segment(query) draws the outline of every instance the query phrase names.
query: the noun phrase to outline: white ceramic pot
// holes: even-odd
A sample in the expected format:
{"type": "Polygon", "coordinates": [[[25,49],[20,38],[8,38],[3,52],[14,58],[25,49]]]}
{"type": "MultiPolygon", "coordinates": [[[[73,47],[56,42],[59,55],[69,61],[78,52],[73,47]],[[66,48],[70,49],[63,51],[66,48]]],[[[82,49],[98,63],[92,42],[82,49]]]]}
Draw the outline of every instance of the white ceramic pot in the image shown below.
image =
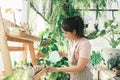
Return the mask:
{"type": "Polygon", "coordinates": [[[105,61],[106,66],[108,66],[107,63],[108,60],[116,55],[120,55],[120,49],[112,48],[104,48],[102,51],[102,56],[105,61]]]}

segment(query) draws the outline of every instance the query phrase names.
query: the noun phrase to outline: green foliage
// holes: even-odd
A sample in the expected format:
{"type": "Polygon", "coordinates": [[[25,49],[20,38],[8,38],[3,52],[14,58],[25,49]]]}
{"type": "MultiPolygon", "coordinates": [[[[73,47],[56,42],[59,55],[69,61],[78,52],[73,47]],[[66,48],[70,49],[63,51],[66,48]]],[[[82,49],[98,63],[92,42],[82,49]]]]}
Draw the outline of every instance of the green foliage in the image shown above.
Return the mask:
{"type": "MultiPolygon", "coordinates": [[[[42,60],[42,64],[46,66],[57,67],[69,66],[68,65],[68,61],[67,63],[68,59],[65,57],[63,57],[59,60],[61,61],[53,62],[52,62],[49,60],[48,59],[50,52],[57,50],[58,52],[58,46],[55,44],[59,41],[54,37],[56,37],[55,33],[56,35],[56,31],[52,31],[54,32],[48,30],[44,32],[43,30],[42,34],[41,32],[39,36],[41,37],[42,35],[42,39],[40,43],[44,42],[43,41],[48,39],[52,41],[48,44],[44,46],[39,46],[38,49],[39,47],[39,51],[41,51],[47,55],[48,56],[45,56],[42,60]]],[[[48,80],[68,80],[69,77],[67,76],[69,75],[63,72],[54,72],[56,73],[51,73],[46,76],[47,78],[48,76],[48,80]]],[[[39,63],[41,61],[40,59],[39,63]]]]}
{"type": "Polygon", "coordinates": [[[49,79],[46,80],[69,80],[69,75],[63,72],[52,72],[54,73],[50,74],[49,79]]]}
{"type": "MultiPolygon", "coordinates": [[[[69,78],[68,74],[67,74],[64,72],[54,72],[49,75],[49,80],[69,80],[69,78]]],[[[55,63],[51,63],[54,64],[51,66],[56,67],[64,67],[62,66],[66,67],[64,66],[69,66],[67,61],[69,60],[65,57],[64,57],[62,58],[61,59],[61,60],[55,63]]]]}
{"type": "MultiPolygon", "coordinates": [[[[77,10],[82,9],[83,13],[85,11],[89,11],[87,10],[91,9],[92,6],[94,10],[95,8],[96,12],[96,19],[98,19],[98,17],[102,15],[99,9],[107,9],[107,6],[112,7],[110,6],[114,3],[113,2],[117,3],[117,0],[67,0],[72,2],[69,4],[74,4],[72,5],[76,8],[74,9],[79,9],[77,10]]],[[[103,12],[102,11],[102,13],[103,13],[103,12]]]]}
{"type": "Polygon", "coordinates": [[[90,39],[94,39],[98,37],[99,35],[98,36],[98,31],[95,31],[87,35],[87,38],[90,39]]]}
{"type": "Polygon", "coordinates": [[[18,62],[14,61],[14,67],[18,64],[16,63],[18,62]]]}
{"type": "Polygon", "coordinates": [[[120,34],[119,36],[120,32],[120,22],[116,22],[113,18],[113,20],[108,20],[104,21],[104,24],[102,29],[100,30],[98,27],[98,25],[101,25],[99,24],[95,25],[97,24],[94,25],[95,29],[94,31],[88,34],[87,35],[88,39],[94,39],[98,37],[103,37],[103,39],[104,39],[108,42],[111,47],[112,48],[116,48],[120,43],[120,34]]]}
{"type": "MultiPolygon", "coordinates": [[[[66,67],[70,66],[68,64],[68,58],[64,57],[62,57],[59,61],[55,62],[52,62],[47,59],[46,60],[44,59],[43,63],[45,66],[56,67],[63,67],[68,66],[66,67]]],[[[47,80],[69,80],[69,78],[68,74],[67,74],[64,72],[54,72],[47,75],[47,80]]]]}
{"type": "Polygon", "coordinates": [[[104,27],[101,31],[100,29],[100,36],[106,39],[111,47],[114,48],[115,48],[119,45],[120,41],[120,34],[119,36],[120,32],[120,22],[115,22],[115,20],[108,20],[104,22],[104,27]]]}
{"type": "Polygon", "coordinates": [[[48,40],[50,40],[50,43],[43,46],[40,46],[39,44],[38,48],[38,52],[40,52],[40,51],[44,53],[45,53],[46,56],[48,56],[51,51],[57,50],[58,52],[58,48],[56,38],[55,40],[54,35],[55,37],[54,32],[50,32],[48,29],[46,30],[42,32],[41,31],[39,37],[40,35],[41,39],[40,44],[45,41],[48,40]],[[41,38],[41,36],[42,36],[42,37],[41,38]]]}
{"type": "Polygon", "coordinates": [[[93,67],[96,68],[98,64],[100,64],[102,60],[102,57],[100,51],[92,51],[92,54],[90,58],[90,61],[93,67]]]}
{"type": "Polygon", "coordinates": [[[4,80],[29,80],[28,73],[28,69],[20,69],[22,70],[18,70],[16,71],[12,74],[3,79],[4,80]]]}
{"type": "MultiPolygon", "coordinates": [[[[86,32],[88,31],[85,31],[86,37],[89,39],[94,39],[98,37],[99,37],[100,32],[99,34],[99,32],[98,23],[95,23],[94,26],[94,31],[93,31],[89,33],[86,32]]],[[[88,24],[86,24],[86,30],[88,28],[88,24]]]]}

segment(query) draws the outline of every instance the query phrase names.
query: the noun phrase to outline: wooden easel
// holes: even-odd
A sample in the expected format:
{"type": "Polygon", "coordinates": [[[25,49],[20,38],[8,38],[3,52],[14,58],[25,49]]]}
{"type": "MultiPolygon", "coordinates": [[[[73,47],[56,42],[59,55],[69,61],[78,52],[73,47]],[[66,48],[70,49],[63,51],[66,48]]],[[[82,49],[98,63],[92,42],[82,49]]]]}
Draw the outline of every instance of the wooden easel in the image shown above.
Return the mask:
{"type": "Polygon", "coordinates": [[[27,53],[27,46],[30,53],[31,59],[33,64],[37,64],[37,62],[34,51],[34,47],[33,45],[34,41],[39,41],[41,40],[37,37],[30,34],[28,34],[24,32],[22,32],[18,35],[11,35],[8,31],[6,34],[4,27],[5,29],[4,23],[2,17],[1,8],[0,11],[0,51],[2,55],[3,62],[6,76],[7,76],[13,73],[13,68],[12,68],[10,56],[9,51],[23,51],[23,59],[25,59],[27,55],[26,51],[27,53]],[[8,46],[7,41],[9,41],[23,43],[23,46],[21,47],[8,46]]]}
{"type": "Polygon", "coordinates": [[[7,43],[7,39],[5,34],[3,20],[2,20],[1,7],[0,10],[0,45],[1,49],[0,47],[2,56],[5,72],[6,70],[6,75],[9,75],[13,73],[12,66],[11,64],[9,51],[7,43]]]}

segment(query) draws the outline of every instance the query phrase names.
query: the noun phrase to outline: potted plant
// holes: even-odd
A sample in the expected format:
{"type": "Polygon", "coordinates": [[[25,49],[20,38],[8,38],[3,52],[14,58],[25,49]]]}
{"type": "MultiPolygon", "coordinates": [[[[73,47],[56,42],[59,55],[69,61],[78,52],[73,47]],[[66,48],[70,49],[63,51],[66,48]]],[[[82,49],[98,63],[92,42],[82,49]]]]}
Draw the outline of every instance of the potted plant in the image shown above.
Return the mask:
{"type": "Polygon", "coordinates": [[[113,70],[116,76],[116,77],[120,77],[120,55],[118,53],[117,55],[113,57],[108,60],[108,68],[111,70],[113,70]]]}
{"type": "MultiPolygon", "coordinates": [[[[60,57],[58,51],[59,45],[57,45],[58,41],[57,39],[59,38],[55,38],[55,32],[57,31],[52,31],[49,29],[47,29],[45,30],[44,31],[39,33],[39,38],[40,36],[41,40],[39,43],[38,48],[38,52],[39,52],[37,55],[38,58],[39,56],[38,60],[38,64],[40,64],[46,66],[57,67],[68,66],[68,61],[67,63],[68,59],[65,57],[60,57]],[[44,53],[42,55],[43,55],[42,58],[40,53],[44,53]],[[58,58],[59,55],[59,60],[58,58]]],[[[54,73],[49,73],[45,75],[45,78],[48,80],[48,79],[51,80],[67,80],[69,79],[69,75],[67,73],[63,72],[52,72],[54,73]]]]}
{"type": "Polygon", "coordinates": [[[98,65],[102,62],[100,61],[104,61],[104,60],[101,55],[101,52],[99,51],[94,50],[93,49],[92,54],[90,58],[90,61],[93,67],[93,68],[97,69],[97,65],[98,65]]]}
{"type": "Polygon", "coordinates": [[[105,60],[106,65],[109,59],[110,58],[115,56],[120,53],[120,49],[117,48],[120,43],[120,22],[116,22],[115,20],[108,20],[104,22],[104,26],[102,30],[99,30],[99,36],[103,37],[109,44],[109,48],[104,48],[102,51],[102,55],[105,60]]]}
{"type": "Polygon", "coordinates": [[[100,36],[104,37],[108,42],[111,47],[114,48],[115,48],[119,45],[120,41],[120,34],[119,36],[120,32],[120,22],[115,22],[115,20],[108,20],[104,22],[104,28],[103,26],[104,29],[100,31],[100,36]]]}

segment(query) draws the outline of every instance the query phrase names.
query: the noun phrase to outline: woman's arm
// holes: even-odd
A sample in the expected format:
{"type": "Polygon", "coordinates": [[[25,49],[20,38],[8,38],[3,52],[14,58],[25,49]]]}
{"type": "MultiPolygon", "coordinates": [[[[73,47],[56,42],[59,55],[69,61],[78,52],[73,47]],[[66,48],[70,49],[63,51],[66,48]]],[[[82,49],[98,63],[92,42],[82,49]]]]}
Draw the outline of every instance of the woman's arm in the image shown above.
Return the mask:
{"type": "Polygon", "coordinates": [[[67,57],[68,55],[68,54],[62,51],[58,51],[60,56],[67,57]]]}
{"type": "Polygon", "coordinates": [[[52,72],[57,72],[61,71],[66,72],[78,72],[83,71],[83,70],[87,64],[88,64],[89,60],[88,58],[79,58],[78,62],[76,66],[65,67],[59,68],[51,68],[51,67],[46,69],[49,71],[52,72]]]}
{"type": "Polygon", "coordinates": [[[89,42],[85,42],[81,45],[82,46],[78,48],[78,50],[79,54],[76,56],[79,56],[77,60],[77,62],[78,60],[77,65],[68,67],[56,68],[48,68],[49,71],[56,72],[56,71],[59,72],[57,71],[71,72],[78,72],[83,71],[85,67],[88,63],[90,59],[89,60],[90,56],[91,46],[89,42]]]}

